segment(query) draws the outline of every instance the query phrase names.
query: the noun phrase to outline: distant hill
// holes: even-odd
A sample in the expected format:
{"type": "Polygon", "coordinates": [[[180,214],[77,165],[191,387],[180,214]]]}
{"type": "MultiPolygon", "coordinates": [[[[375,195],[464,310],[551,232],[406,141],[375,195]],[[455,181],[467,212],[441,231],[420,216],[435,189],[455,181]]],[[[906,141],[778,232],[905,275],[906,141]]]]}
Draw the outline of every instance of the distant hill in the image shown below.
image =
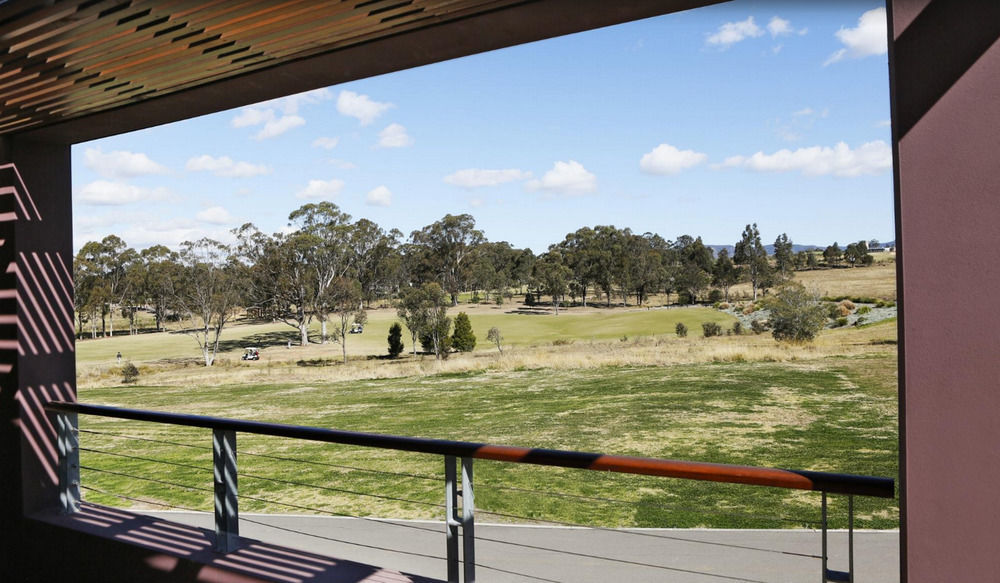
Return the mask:
{"type": "MultiPolygon", "coordinates": [[[[807,245],[792,244],[793,252],[806,251],[821,250],[825,249],[825,246],[807,245]]],[[[716,256],[722,249],[726,249],[731,258],[734,252],[734,245],[707,245],[707,247],[711,248],[716,256]]],[[[774,251],[774,246],[771,244],[764,246],[766,251],[769,255],[773,255],[774,251]]]]}
{"type": "MultiPolygon", "coordinates": [[[[812,251],[816,250],[821,251],[825,249],[828,245],[801,245],[793,243],[792,247],[794,254],[803,251],[812,251]]],[[[734,252],[734,245],[705,245],[712,249],[716,258],[721,249],[726,249],[731,258],[734,252]]],[[[889,241],[880,243],[883,248],[895,247],[895,241],[889,241]]],[[[769,255],[773,255],[774,251],[773,243],[764,246],[766,251],[769,255]]],[[[846,243],[840,244],[842,249],[846,247],[846,243]]]]}

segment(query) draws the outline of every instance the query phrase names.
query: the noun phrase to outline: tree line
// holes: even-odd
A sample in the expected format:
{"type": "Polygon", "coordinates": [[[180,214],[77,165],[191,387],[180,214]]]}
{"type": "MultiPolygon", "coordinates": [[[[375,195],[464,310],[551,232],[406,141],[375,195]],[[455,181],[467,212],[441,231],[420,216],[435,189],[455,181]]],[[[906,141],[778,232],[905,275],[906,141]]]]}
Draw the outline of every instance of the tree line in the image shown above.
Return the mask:
{"type": "MultiPolygon", "coordinates": [[[[78,334],[94,337],[114,334],[112,313],[120,313],[129,324],[129,333],[138,333],[137,312],[150,312],[159,331],[168,319],[182,321],[182,330],[196,339],[208,366],[213,362],[222,330],[237,314],[286,323],[298,330],[299,344],[307,345],[312,322],[320,322],[320,342],[340,342],[346,359],[346,336],[354,323],[365,323],[365,309],[374,305],[396,304],[405,322],[414,305],[419,323],[410,328],[413,340],[429,335],[432,346],[446,336],[444,309],[437,313],[432,305],[457,305],[460,293],[473,292],[473,301],[503,303],[522,291],[531,303],[546,295],[557,314],[561,303],[644,304],[653,294],[675,295],[677,303],[728,300],[731,286],[749,281],[754,296],[792,276],[794,270],[818,266],[816,253],[794,252],[791,240],[783,233],[774,243],[773,255],[768,256],[755,223],[746,227],[731,254],[724,248],[717,254],[698,237],[683,235],[672,241],[654,233],[638,233],[608,225],[580,228],[538,255],[504,241],[489,242],[470,214],[449,215],[406,236],[396,229],[388,230],[365,218],[355,220],[331,202],[305,204],[288,215],[289,230],[268,235],[249,222],[233,230],[235,243],[227,244],[207,238],[182,243],[177,251],[158,245],[135,251],[116,235],[85,243],[74,260],[74,281],[78,334]]],[[[870,265],[866,244],[862,240],[841,251],[835,242],[821,254],[825,265],[870,265]]]]}

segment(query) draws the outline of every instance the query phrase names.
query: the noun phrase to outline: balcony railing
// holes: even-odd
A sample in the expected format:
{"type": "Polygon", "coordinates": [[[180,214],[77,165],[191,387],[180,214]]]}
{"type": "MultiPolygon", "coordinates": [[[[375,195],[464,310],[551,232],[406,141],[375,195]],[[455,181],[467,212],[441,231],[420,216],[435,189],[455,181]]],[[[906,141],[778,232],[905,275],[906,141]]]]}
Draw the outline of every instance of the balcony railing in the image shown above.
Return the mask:
{"type": "Polygon", "coordinates": [[[821,492],[821,581],[854,581],[854,496],[894,498],[894,480],[890,478],[799,470],[794,470],[623,456],[387,435],[131,409],[77,403],[53,402],[45,407],[56,415],[60,458],[60,496],[63,513],[74,513],[80,508],[79,440],[77,416],[81,414],[210,429],[213,436],[215,550],[222,554],[236,550],[239,538],[239,506],[236,433],[244,433],[437,455],[444,456],[445,468],[444,477],[447,578],[448,582],[466,581],[475,581],[475,508],[473,460],[478,459],[515,463],[773,487],[821,492]],[[839,494],[848,496],[848,563],[846,572],[828,568],[827,494],[839,494]]]}

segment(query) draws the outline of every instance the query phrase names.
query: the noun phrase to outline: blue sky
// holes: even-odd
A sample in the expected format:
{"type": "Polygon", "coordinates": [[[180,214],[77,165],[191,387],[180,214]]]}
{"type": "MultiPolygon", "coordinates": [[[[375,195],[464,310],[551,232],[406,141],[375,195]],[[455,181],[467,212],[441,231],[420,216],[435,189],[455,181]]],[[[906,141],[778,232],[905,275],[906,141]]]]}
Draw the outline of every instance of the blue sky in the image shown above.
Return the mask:
{"type": "Polygon", "coordinates": [[[306,203],[329,199],[355,218],[364,217],[407,234],[449,214],[471,213],[488,238],[540,251],[579,227],[606,224],[659,233],[670,240],[687,233],[714,245],[735,243],[747,223],[756,222],[767,244],[784,231],[795,243],[818,244],[893,237],[891,150],[884,8],[877,2],[758,2],[738,1],[463,58],[75,146],[73,152],[75,246],[114,233],[136,248],[208,236],[229,241],[229,230],[249,221],[268,233],[286,229],[288,213],[306,203]]]}

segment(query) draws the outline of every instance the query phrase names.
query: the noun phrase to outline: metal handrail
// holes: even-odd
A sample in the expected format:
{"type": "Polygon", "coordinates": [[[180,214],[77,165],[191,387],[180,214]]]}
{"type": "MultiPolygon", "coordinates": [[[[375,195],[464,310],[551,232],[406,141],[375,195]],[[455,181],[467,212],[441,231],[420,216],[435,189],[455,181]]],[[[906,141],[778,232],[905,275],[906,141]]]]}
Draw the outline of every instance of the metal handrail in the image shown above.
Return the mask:
{"type": "Polygon", "coordinates": [[[325,442],[449,456],[571,468],[775,487],[887,498],[894,498],[894,479],[881,477],[802,470],[797,470],[614,455],[563,450],[531,448],[481,443],[358,432],[263,422],[65,402],[49,402],[45,408],[56,412],[84,414],[229,431],[233,431],[325,442]]]}
{"type": "Polygon", "coordinates": [[[82,414],[211,429],[213,434],[213,456],[216,550],[225,553],[235,550],[239,544],[237,447],[236,432],[439,455],[445,457],[445,470],[447,578],[449,582],[459,582],[459,530],[461,526],[464,582],[475,582],[473,460],[478,459],[675,478],[818,491],[822,492],[822,581],[854,582],[853,526],[853,495],[893,498],[895,484],[892,478],[810,471],[612,455],[562,450],[528,448],[493,444],[356,432],[302,426],[56,401],[45,404],[47,410],[57,414],[60,498],[64,513],[77,512],[80,503],[78,414],[82,414]],[[849,499],[848,571],[829,570],[827,548],[827,493],[847,494],[849,499]]]}

